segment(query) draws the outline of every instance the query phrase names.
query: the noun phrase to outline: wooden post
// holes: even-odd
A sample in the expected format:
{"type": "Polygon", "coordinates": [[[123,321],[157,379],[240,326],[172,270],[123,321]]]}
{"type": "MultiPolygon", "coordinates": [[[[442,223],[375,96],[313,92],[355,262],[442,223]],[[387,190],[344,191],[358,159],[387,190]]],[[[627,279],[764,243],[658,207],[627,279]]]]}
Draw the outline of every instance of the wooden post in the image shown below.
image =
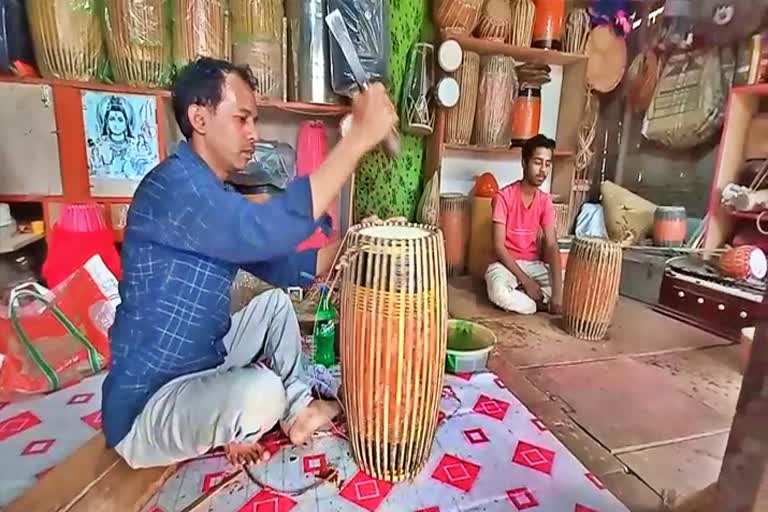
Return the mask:
{"type": "Polygon", "coordinates": [[[718,512],[761,512],[768,511],[768,321],[762,320],[757,326],[749,360],[744,375],[734,418],[718,482],[718,512]]]}

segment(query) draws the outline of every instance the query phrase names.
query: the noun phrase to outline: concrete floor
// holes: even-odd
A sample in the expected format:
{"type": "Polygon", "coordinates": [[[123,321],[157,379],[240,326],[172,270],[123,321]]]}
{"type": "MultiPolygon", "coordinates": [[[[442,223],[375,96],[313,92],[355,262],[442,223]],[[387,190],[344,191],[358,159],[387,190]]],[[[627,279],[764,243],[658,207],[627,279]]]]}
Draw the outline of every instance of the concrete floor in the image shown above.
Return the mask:
{"type": "Polygon", "coordinates": [[[499,339],[489,365],[528,408],[540,417],[601,481],[634,512],[656,511],[709,485],[717,479],[738,394],[747,346],[738,345],[654,312],[643,304],[622,298],[617,307],[607,339],[602,342],[585,342],[566,335],[555,319],[545,314],[528,317],[506,314],[487,302],[482,284],[467,278],[452,279],[449,289],[449,310],[452,317],[474,320],[494,329],[499,339]]]}

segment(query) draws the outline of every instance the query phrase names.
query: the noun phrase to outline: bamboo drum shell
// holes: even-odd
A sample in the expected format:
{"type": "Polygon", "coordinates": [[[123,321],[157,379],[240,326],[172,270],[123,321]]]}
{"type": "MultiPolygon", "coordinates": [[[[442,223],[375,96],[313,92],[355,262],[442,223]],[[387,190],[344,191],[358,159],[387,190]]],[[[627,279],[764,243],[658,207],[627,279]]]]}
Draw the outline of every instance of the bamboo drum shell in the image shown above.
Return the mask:
{"type": "Polygon", "coordinates": [[[510,140],[510,116],[513,103],[517,94],[517,82],[514,59],[507,56],[494,55],[482,57],[478,91],[478,97],[474,127],[474,139],[478,146],[485,147],[508,147],[510,140]]]}
{"type": "Polygon", "coordinates": [[[566,332],[577,338],[590,341],[598,341],[604,339],[611,322],[619,295],[619,288],[622,260],[621,246],[617,243],[598,238],[584,237],[576,237],[570,251],[567,264],[563,294],[563,321],[566,332]]]}
{"type": "Polygon", "coordinates": [[[437,227],[393,222],[382,225],[362,224],[351,228],[348,235],[349,263],[343,271],[341,285],[341,330],[340,343],[343,395],[348,422],[348,433],[353,457],[362,471],[375,478],[395,482],[414,478],[423,468],[429,458],[437,426],[438,407],[443,383],[447,337],[447,291],[443,234],[437,227]]]}
{"type": "Polygon", "coordinates": [[[104,56],[104,51],[100,18],[95,8],[83,9],[73,5],[72,0],[27,0],[25,4],[29,23],[30,33],[37,64],[43,77],[83,81],[88,81],[96,77],[104,56]]]}
{"type": "Polygon", "coordinates": [[[174,59],[177,67],[182,67],[200,56],[204,56],[226,60],[230,60],[231,49],[230,30],[230,20],[226,3],[222,0],[174,0],[174,59]]]}
{"type": "Polygon", "coordinates": [[[451,144],[465,145],[470,143],[474,124],[477,102],[480,57],[478,53],[464,51],[463,62],[456,75],[460,90],[459,104],[446,112],[445,142],[451,144]]]}
{"type": "Polygon", "coordinates": [[[263,98],[282,99],[283,93],[282,22],[284,13],[282,0],[230,0],[230,8],[232,15],[233,62],[237,64],[248,64],[256,80],[256,93],[263,98]]]}
{"type": "Polygon", "coordinates": [[[530,47],[532,43],[534,18],[535,14],[535,5],[533,0],[512,0],[510,5],[511,7],[511,17],[512,23],[509,41],[511,45],[521,47],[530,47]]]}
{"type": "Polygon", "coordinates": [[[478,24],[484,0],[434,0],[434,23],[440,30],[450,29],[459,33],[468,34],[472,33],[478,24]]]}
{"type": "Polygon", "coordinates": [[[512,20],[509,0],[487,0],[483,6],[477,27],[475,33],[479,38],[489,40],[500,42],[506,42],[510,37],[512,20]]]}
{"type": "Polygon", "coordinates": [[[468,195],[454,193],[440,195],[440,227],[444,234],[447,266],[447,273],[449,277],[464,275],[466,268],[466,255],[469,238],[471,215],[471,199],[468,195]]]}
{"type": "Polygon", "coordinates": [[[564,52],[579,54],[584,53],[591,25],[591,21],[587,10],[583,8],[577,8],[570,11],[567,15],[565,21],[565,25],[562,48],[564,52]]]}
{"type": "Polygon", "coordinates": [[[166,85],[171,80],[172,50],[171,34],[168,29],[170,23],[166,0],[105,0],[105,18],[107,30],[105,37],[111,65],[117,81],[134,86],[147,87],[166,85]]]}
{"type": "Polygon", "coordinates": [[[682,247],[686,234],[687,220],[686,211],[684,207],[657,207],[654,213],[653,238],[655,246],[672,247],[682,247]]]}

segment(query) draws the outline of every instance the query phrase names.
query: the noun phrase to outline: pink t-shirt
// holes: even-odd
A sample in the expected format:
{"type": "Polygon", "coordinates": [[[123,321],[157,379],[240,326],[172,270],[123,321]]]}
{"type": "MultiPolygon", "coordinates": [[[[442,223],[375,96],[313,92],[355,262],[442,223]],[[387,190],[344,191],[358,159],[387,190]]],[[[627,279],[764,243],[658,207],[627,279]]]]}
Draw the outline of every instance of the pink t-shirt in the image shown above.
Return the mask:
{"type": "Polygon", "coordinates": [[[492,222],[506,225],[506,238],[505,245],[514,258],[529,261],[539,260],[536,241],[539,229],[553,225],[555,221],[554,210],[550,197],[547,193],[537,189],[530,205],[526,207],[523,202],[521,195],[521,182],[517,181],[500,189],[493,198],[492,205],[492,222]]]}

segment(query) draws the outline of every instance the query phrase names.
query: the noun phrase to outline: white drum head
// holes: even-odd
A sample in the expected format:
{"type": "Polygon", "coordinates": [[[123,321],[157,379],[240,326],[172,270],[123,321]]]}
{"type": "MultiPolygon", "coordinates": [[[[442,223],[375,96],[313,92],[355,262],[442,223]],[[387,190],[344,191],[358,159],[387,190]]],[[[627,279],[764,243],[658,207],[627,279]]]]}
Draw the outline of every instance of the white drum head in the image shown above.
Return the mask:
{"type": "Polygon", "coordinates": [[[431,232],[415,226],[391,225],[378,225],[364,228],[360,230],[359,234],[374,238],[404,240],[411,240],[425,238],[429,236],[431,232]]]}
{"type": "Polygon", "coordinates": [[[749,266],[751,274],[757,279],[760,280],[764,278],[768,272],[768,262],[764,252],[760,249],[756,249],[751,252],[749,260],[749,266]]]}
{"type": "Polygon", "coordinates": [[[438,63],[442,70],[446,72],[455,72],[460,66],[463,59],[463,51],[459,43],[456,40],[450,39],[442,43],[438,51],[438,63]]]}
{"type": "Polygon", "coordinates": [[[437,83],[437,100],[440,105],[446,108],[451,108],[457,105],[460,95],[460,87],[457,81],[451,77],[444,77],[437,83]]]}

